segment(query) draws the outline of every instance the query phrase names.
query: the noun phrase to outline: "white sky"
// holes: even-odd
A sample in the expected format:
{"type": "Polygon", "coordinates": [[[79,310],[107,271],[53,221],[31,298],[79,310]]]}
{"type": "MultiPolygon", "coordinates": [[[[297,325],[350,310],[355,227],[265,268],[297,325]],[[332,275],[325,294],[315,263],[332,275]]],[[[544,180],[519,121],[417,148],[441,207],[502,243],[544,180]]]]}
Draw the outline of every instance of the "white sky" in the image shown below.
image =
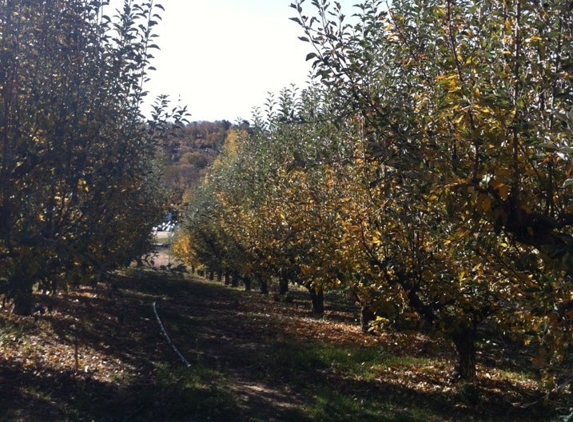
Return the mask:
{"type": "MultiPolygon", "coordinates": [[[[156,51],[153,65],[158,69],[149,75],[151,79],[147,86],[151,99],[160,94],[167,94],[175,102],[180,99],[180,105],[186,105],[191,113],[190,121],[206,120],[211,121],[224,119],[235,123],[239,118],[250,120],[253,107],[263,107],[269,92],[276,93],[293,83],[302,88],[308,79],[310,64],[305,61],[305,57],[312,49],[310,44],[300,41],[298,37],[304,35],[299,25],[288,18],[296,16],[296,11],[288,6],[295,0],[158,0],[167,9],[162,13],[163,19],[158,28],[160,51],[156,51]]],[[[345,14],[350,15],[357,10],[351,6],[360,0],[341,0],[345,14]]],[[[308,14],[314,14],[314,8],[308,0],[303,5],[308,14]]]]}

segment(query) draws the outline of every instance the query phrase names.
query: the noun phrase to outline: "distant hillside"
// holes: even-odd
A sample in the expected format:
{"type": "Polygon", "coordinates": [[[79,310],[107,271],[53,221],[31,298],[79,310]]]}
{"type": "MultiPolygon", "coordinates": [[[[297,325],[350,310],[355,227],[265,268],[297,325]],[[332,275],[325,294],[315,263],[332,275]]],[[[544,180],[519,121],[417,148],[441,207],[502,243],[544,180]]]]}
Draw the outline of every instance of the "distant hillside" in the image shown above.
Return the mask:
{"type": "MultiPolygon", "coordinates": [[[[165,182],[166,188],[172,191],[172,204],[180,204],[185,193],[202,181],[208,168],[215,160],[229,132],[236,125],[224,120],[215,122],[203,121],[190,123],[172,136],[164,140],[162,144],[164,154],[165,170],[165,182]]],[[[247,122],[242,123],[248,127],[247,122]]]]}

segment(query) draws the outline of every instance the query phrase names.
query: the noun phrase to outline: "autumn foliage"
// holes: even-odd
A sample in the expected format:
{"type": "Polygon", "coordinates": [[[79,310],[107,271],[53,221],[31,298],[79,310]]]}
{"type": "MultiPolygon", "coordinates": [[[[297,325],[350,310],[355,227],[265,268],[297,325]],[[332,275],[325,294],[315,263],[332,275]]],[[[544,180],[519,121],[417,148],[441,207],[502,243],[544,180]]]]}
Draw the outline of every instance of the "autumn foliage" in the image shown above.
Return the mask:
{"type": "Polygon", "coordinates": [[[287,88],[254,115],[254,130],[228,136],[223,152],[200,188],[186,228],[195,256],[213,271],[233,271],[248,279],[280,282],[283,293],[286,282],[307,287],[319,312],[321,293],[326,290],[348,290],[362,306],[366,330],[414,329],[450,338],[458,353],[458,374],[465,379],[476,378],[476,344],[483,328],[494,329],[513,342],[534,345],[539,352],[535,362],[549,384],[569,381],[562,369],[569,364],[573,291],[570,284],[573,265],[571,149],[569,143],[573,127],[571,76],[573,23],[570,2],[557,0],[543,3],[512,1],[394,1],[386,10],[380,1],[371,0],[357,6],[349,19],[337,2],[311,1],[309,6],[302,0],[291,5],[308,47],[315,78],[305,89],[287,88]]]}
{"type": "MultiPolygon", "coordinates": [[[[151,249],[151,226],[161,217],[164,199],[161,194],[156,163],[157,139],[165,135],[166,99],[162,98],[154,106],[151,119],[147,121],[139,111],[146,94],[144,88],[156,44],[154,30],[160,19],[161,5],[125,1],[122,8],[114,12],[105,1],[0,1],[0,288],[5,297],[14,300],[15,313],[28,314],[32,311],[32,291],[36,286],[48,293],[85,283],[96,283],[110,271],[127,265],[151,249]]],[[[174,121],[184,115],[176,110],[174,121]]]]}

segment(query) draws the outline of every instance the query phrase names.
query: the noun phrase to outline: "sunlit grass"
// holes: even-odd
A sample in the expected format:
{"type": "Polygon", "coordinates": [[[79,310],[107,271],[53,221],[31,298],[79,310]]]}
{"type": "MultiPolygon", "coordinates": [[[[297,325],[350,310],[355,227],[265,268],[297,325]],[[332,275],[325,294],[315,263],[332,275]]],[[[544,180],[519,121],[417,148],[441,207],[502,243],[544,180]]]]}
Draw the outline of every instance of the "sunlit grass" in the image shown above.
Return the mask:
{"type": "Polygon", "coordinates": [[[172,240],[172,238],[171,236],[165,237],[161,237],[155,236],[153,242],[154,244],[159,245],[170,245],[172,240]]]}

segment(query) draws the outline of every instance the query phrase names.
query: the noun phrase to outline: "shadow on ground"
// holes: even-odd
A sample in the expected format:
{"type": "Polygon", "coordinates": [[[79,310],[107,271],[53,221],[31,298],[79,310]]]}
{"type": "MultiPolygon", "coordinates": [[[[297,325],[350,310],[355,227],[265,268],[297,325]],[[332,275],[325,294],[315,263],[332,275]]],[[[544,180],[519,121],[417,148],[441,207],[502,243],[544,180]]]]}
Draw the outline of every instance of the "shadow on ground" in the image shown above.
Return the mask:
{"type": "MultiPolygon", "coordinates": [[[[0,359],[0,421],[282,421],[388,421],[537,421],[547,417],[546,409],[533,406],[526,410],[515,407],[503,391],[498,395],[471,388],[464,390],[447,385],[442,389],[414,389],[381,376],[366,378],[336,364],[343,354],[362,354],[366,362],[387,359],[381,346],[358,330],[348,331],[348,322],[356,319],[349,309],[333,312],[332,322],[312,317],[306,307],[279,303],[255,293],[241,292],[199,279],[189,280],[149,271],[136,277],[119,277],[110,284],[77,290],[54,298],[37,297],[41,307],[48,300],[52,311],[26,318],[17,318],[5,312],[0,313],[0,344],[5,352],[0,359]],[[153,310],[153,303],[173,344],[190,365],[186,366],[163,336],[153,310]]],[[[521,397],[526,393],[511,385],[503,385],[521,397]]]]}

